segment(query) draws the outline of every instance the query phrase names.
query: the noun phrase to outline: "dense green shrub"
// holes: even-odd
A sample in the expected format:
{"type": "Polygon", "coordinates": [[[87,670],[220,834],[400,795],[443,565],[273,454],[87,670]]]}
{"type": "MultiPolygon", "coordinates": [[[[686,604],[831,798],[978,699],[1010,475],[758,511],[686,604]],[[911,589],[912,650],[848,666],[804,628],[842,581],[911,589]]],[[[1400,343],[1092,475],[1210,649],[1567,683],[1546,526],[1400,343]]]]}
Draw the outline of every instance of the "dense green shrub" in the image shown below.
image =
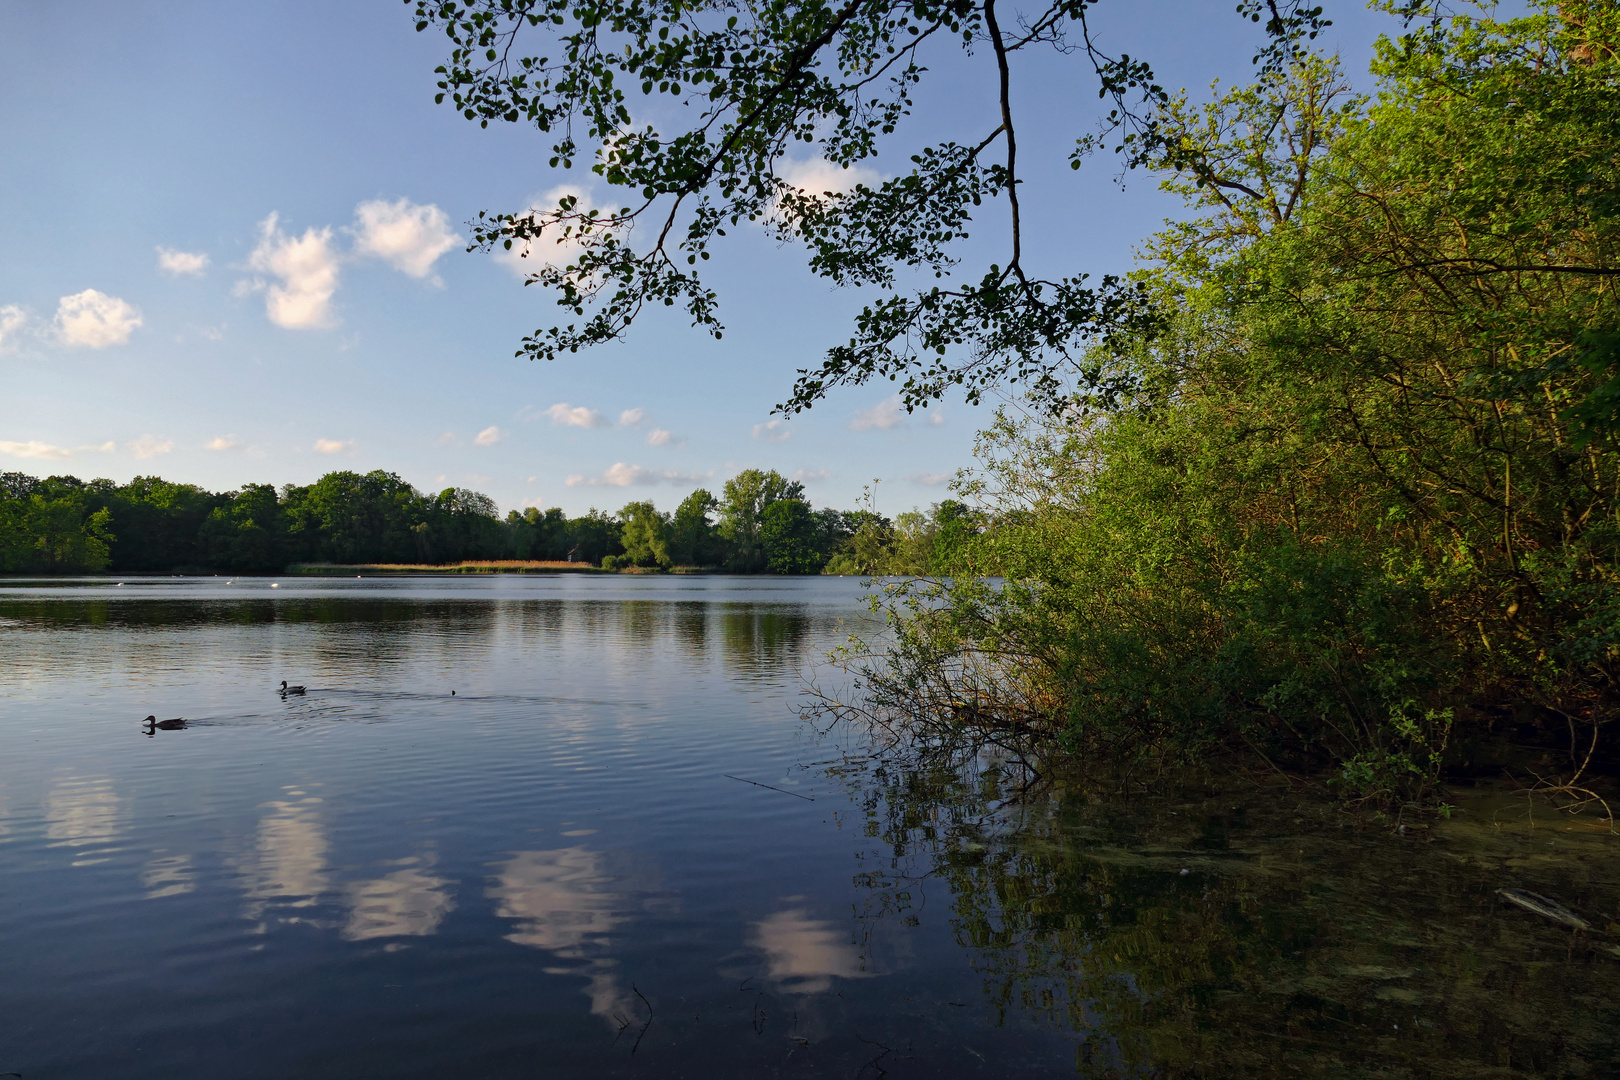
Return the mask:
{"type": "MultiPolygon", "coordinates": [[[[976,733],[1030,754],[1166,761],[1234,747],[1272,760],[1328,762],[1357,795],[1419,796],[1440,772],[1457,728],[1480,734],[1503,715],[1593,739],[1614,707],[1619,609],[1616,433],[1616,210],[1620,208],[1620,15],[1612,6],[1567,4],[1520,19],[1457,18],[1426,23],[1377,49],[1378,97],[1369,103],[1350,96],[1332,63],[1308,58],[1201,111],[1174,100],[1160,122],[1180,139],[1158,163],[1199,214],[1152,240],[1139,279],[1159,305],[1156,326],[1097,346],[1074,396],[1059,410],[1007,413],[980,440],[981,472],[959,486],[994,519],[980,538],[954,544],[960,564],[1005,573],[1005,584],[969,580],[894,589],[895,649],[869,673],[878,706],[938,739],[976,733]]],[[[920,523],[902,519],[901,535],[920,536],[920,523]]]]}

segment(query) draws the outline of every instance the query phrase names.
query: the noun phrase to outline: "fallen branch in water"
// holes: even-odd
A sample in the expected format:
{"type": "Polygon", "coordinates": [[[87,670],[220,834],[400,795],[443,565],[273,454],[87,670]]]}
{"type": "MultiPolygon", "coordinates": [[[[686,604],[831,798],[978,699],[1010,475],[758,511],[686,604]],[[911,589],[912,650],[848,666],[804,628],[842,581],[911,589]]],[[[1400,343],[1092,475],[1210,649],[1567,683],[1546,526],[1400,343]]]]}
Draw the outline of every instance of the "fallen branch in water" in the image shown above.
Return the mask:
{"type": "Polygon", "coordinates": [[[793,796],[809,801],[815,801],[813,797],[808,796],[767,785],[728,774],[722,774],[728,778],[735,780],[793,796]]]}

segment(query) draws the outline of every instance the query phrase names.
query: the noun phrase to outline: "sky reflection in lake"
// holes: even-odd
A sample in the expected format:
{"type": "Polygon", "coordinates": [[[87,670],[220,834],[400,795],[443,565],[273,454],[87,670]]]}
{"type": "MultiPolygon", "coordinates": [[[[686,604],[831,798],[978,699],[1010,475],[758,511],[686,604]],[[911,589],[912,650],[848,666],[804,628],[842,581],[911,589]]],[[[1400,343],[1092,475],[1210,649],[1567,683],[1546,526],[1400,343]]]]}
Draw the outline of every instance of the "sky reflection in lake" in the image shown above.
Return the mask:
{"type": "Polygon", "coordinates": [[[156,579],[0,585],[0,1072],[52,1078],[655,1077],[1161,1077],[1608,1076],[1620,1054],[1620,860],[1602,823],[1568,818],[1527,829],[1522,798],[1461,791],[1452,821],[1398,835],[1284,784],[1105,795],[1078,786],[1006,804],[995,782],[896,769],[851,771],[798,717],[802,676],[863,618],[858,584],[842,580],[476,578],[369,581],[156,579]],[[1605,928],[1583,939],[1498,901],[1504,885],[1551,894],[1605,928]],[[188,718],[185,729],[145,732],[145,715],[188,718]],[[312,689],[282,699],[281,678],[312,689]]]}
{"type": "Polygon", "coordinates": [[[864,843],[854,794],[803,764],[817,752],[796,710],[803,675],[864,618],[858,583],[840,580],[562,578],[380,580],[154,579],[0,584],[0,891],[0,1015],[7,1016],[0,1071],[55,1077],[550,1075],[853,1075],[879,1057],[891,1075],[940,1075],[940,1061],[978,1061],[936,1038],[948,1021],[972,1032],[978,1054],[1018,1039],[990,1076],[1071,1068],[1073,1039],[1026,1025],[996,1030],[987,1010],[962,1027],[977,983],[944,921],[875,927],[859,917],[852,850],[864,843]],[[184,730],[144,732],[145,715],[187,718],[184,730]],[[727,773],[809,796],[807,800],[734,781],[727,773]],[[305,696],[274,693],[282,678],[311,687],[305,696]]]}

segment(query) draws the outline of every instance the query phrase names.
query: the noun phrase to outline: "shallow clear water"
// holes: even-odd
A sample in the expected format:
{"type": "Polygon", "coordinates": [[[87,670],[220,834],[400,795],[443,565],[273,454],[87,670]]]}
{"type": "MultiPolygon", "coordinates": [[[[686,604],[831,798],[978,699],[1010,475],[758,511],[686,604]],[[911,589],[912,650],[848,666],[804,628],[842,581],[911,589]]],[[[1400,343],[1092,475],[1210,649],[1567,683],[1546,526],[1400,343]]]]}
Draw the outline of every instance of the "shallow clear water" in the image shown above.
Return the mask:
{"type": "Polygon", "coordinates": [[[1599,1077],[1620,1075],[1620,842],[1597,815],[1563,816],[1498,786],[1454,790],[1454,816],[1397,831],[1275,776],[1052,790],[1010,801],[992,772],[968,778],[847,761],[799,715],[805,678],[866,616],[851,579],[562,577],[397,579],[160,579],[0,582],[0,1077],[675,1077],[1234,1076],[1599,1077]],[[1594,930],[1577,935],[1500,901],[1503,887],[1536,889],[1581,912],[1594,930]],[[188,718],[184,730],[143,731],[146,714],[188,718]],[[311,687],[302,697],[275,693],[282,678],[311,687]]]}

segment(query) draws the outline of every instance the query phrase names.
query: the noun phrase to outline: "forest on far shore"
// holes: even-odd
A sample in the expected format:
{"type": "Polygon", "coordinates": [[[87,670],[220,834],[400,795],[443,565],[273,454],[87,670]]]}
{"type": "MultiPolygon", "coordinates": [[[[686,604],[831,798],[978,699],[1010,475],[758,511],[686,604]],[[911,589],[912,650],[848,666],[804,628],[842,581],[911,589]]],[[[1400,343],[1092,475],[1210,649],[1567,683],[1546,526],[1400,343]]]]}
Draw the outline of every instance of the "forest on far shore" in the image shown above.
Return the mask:
{"type": "Polygon", "coordinates": [[[64,476],[37,478],[14,472],[0,474],[0,572],[70,574],[107,571],[271,573],[295,564],[456,563],[466,560],[568,560],[608,568],[698,566],[747,573],[941,573],[985,524],[975,512],[952,500],[890,519],[869,509],[814,509],[801,486],[772,470],[748,469],[727,481],[718,497],[703,488],[689,494],[673,513],[659,511],[652,501],[632,501],[615,514],[593,509],[572,519],[559,508],[511,511],[503,519],[489,496],[460,487],[426,494],[391,472],[331,472],[309,485],[250,484],[220,493],[155,477],[138,477],[126,484],[64,476]]]}

